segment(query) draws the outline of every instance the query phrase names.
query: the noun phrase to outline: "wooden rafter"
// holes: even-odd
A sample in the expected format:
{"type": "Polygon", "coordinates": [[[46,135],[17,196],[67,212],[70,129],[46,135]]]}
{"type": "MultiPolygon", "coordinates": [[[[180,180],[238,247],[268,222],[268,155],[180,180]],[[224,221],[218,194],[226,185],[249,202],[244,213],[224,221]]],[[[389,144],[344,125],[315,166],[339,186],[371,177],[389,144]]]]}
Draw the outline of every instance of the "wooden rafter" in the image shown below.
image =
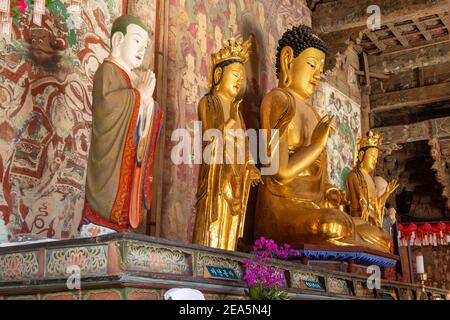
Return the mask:
{"type": "Polygon", "coordinates": [[[401,145],[410,142],[427,141],[431,139],[438,139],[442,141],[446,139],[450,139],[450,117],[445,117],[404,125],[398,125],[375,128],[374,130],[382,134],[384,144],[397,144],[401,145]]]}
{"type": "Polygon", "coordinates": [[[384,51],[386,49],[386,45],[378,39],[375,33],[370,31],[366,31],[365,33],[369,38],[377,47],[380,51],[384,51]]]}
{"type": "MultiPolygon", "coordinates": [[[[369,76],[372,78],[387,80],[391,77],[390,76],[386,74],[377,72],[369,72],[369,76]]],[[[356,69],[355,74],[360,76],[364,76],[366,75],[365,71],[357,70],[356,69]]]]}
{"type": "MultiPolygon", "coordinates": [[[[441,44],[442,43],[448,42],[450,41],[448,35],[446,35],[436,38],[435,38],[431,41],[429,41],[425,40],[412,43],[411,44],[410,46],[406,48],[402,46],[398,46],[390,47],[380,53],[383,55],[392,54],[398,54],[396,53],[411,51],[420,49],[441,44]]],[[[374,52],[368,52],[368,55],[376,53],[374,52]]]]}
{"type": "Polygon", "coordinates": [[[367,8],[372,5],[378,5],[382,10],[382,18],[383,24],[404,21],[419,17],[436,15],[448,11],[448,0],[429,0],[425,1],[411,0],[394,1],[390,0],[357,0],[339,0],[321,4],[317,6],[313,16],[313,28],[323,33],[331,33],[343,30],[346,30],[358,27],[367,27],[367,20],[369,16],[367,12],[367,8]]]}
{"type": "Polygon", "coordinates": [[[430,32],[428,31],[427,30],[426,26],[418,19],[413,19],[414,24],[415,24],[423,36],[424,36],[426,40],[430,41],[432,40],[432,36],[430,32]]]}
{"type": "Polygon", "coordinates": [[[364,51],[363,53],[364,68],[365,72],[366,86],[369,87],[370,87],[370,73],[368,59],[367,55],[364,51]]]}
{"type": "Polygon", "coordinates": [[[402,35],[401,31],[397,29],[393,23],[388,23],[387,26],[392,33],[394,34],[397,39],[402,45],[402,46],[407,47],[409,46],[409,41],[402,35]]]}
{"type": "Polygon", "coordinates": [[[407,107],[412,107],[450,100],[450,82],[446,82],[444,83],[436,84],[427,86],[403,90],[373,95],[371,97],[371,112],[382,112],[395,110],[407,107]]]}
{"type": "Polygon", "coordinates": [[[448,23],[449,17],[448,15],[440,14],[439,13],[439,17],[444,26],[446,27],[449,32],[450,32],[449,25],[449,21],[448,23]]]}

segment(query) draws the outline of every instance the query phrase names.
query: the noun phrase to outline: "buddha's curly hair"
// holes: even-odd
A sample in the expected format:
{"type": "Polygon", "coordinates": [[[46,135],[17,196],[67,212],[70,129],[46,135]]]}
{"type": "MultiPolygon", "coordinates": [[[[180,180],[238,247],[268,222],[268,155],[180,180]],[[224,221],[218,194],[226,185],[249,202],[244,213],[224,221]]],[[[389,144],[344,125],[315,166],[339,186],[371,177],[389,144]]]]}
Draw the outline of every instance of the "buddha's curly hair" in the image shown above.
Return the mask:
{"type": "Polygon", "coordinates": [[[288,46],[292,48],[294,52],[294,58],[296,58],[305,50],[312,47],[327,53],[327,48],[325,42],[319,38],[315,32],[309,27],[304,25],[298,25],[300,26],[295,26],[284,33],[278,44],[277,55],[276,68],[276,72],[277,78],[279,78],[281,66],[281,52],[284,47],[288,46]]]}

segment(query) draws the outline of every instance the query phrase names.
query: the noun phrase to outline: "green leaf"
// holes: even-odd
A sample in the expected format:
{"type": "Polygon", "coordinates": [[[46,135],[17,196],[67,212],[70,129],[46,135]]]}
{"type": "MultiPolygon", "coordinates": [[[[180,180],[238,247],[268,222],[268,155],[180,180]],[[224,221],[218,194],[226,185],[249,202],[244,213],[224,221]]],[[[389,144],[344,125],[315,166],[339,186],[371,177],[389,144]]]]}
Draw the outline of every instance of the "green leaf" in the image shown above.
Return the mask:
{"type": "Polygon", "coordinates": [[[256,286],[251,286],[248,291],[249,293],[249,297],[253,300],[262,300],[262,295],[261,288],[255,285],[256,286]]]}

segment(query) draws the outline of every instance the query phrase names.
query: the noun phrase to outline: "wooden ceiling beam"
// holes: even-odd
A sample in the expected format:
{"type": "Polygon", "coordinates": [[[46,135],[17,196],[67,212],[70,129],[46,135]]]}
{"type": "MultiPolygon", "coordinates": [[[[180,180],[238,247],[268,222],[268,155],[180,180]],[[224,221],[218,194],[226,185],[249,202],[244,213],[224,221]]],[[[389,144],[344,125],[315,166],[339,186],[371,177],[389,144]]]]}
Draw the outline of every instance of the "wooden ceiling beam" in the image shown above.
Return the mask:
{"type": "Polygon", "coordinates": [[[424,24],[418,19],[413,19],[414,24],[415,24],[421,33],[425,38],[427,41],[431,41],[432,40],[432,36],[430,32],[429,32],[424,24]]]}
{"type": "Polygon", "coordinates": [[[374,113],[390,111],[408,107],[415,107],[450,100],[450,82],[447,82],[438,84],[415,88],[373,95],[372,95],[370,100],[371,112],[374,113]]]}
{"type": "Polygon", "coordinates": [[[382,15],[382,24],[415,19],[416,18],[440,14],[448,11],[448,0],[400,0],[396,1],[388,0],[341,0],[318,4],[313,13],[313,28],[321,33],[326,33],[339,31],[359,27],[363,27],[367,28],[367,21],[370,15],[366,10],[372,5],[376,5],[380,7],[382,15]]]}
{"type": "Polygon", "coordinates": [[[447,29],[450,33],[449,24],[449,14],[445,15],[441,13],[440,15],[439,13],[439,18],[443,24],[447,29]]]}
{"type": "Polygon", "coordinates": [[[425,48],[431,46],[433,46],[444,43],[448,43],[450,41],[448,35],[447,35],[436,38],[433,39],[435,40],[429,41],[425,40],[417,42],[411,43],[411,46],[407,47],[400,46],[390,47],[387,48],[380,54],[385,55],[408,52],[409,51],[413,51],[425,48]]]}
{"type": "Polygon", "coordinates": [[[389,23],[387,24],[386,24],[389,29],[394,35],[396,39],[400,42],[403,47],[408,47],[409,45],[409,41],[404,37],[403,36],[400,30],[397,29],[393,23],[389,23]]]}
{"type": "Polygon", "coordinates": [[[381,41],[377,38],[376,34],[370,31],[366,31],[365,33],[369,38],[372,42],[372,43],[376,45],[378,49],[382,51],[386,50],[386,45],[381,41]]]}
{"type": "Polygon", "coordinates": [[[444,42],[431,46],[423,47],[423,50],[416,50],[412,49],[407,51],[395,52],[389,54],[373,55],[369,55],[369,64],[371,72],[384,73],[393,73],[397,74],[415,69],[419,67],[429,67],[440,64],[445,64],[450,62],[449,46],[449,42],[444,42]]]}
{"type": "Polygon", "coordinates": [[[442,117],[444,118],[439,118],[406,125],[402,125],[390,126],[374,128],[373,130],[382,134],[383,136],[383,145],[398,144],[403,144],[411,142],[428,141],[433,138],[443,140],[450,138],[450,117],[442,117]]]}

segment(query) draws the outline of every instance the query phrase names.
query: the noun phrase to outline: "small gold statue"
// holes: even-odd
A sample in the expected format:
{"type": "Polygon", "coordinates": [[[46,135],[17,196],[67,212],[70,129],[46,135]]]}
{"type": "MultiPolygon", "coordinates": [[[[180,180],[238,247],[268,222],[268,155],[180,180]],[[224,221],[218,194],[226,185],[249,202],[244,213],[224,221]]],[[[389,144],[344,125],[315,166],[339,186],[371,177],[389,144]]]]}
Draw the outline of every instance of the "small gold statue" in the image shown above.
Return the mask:
{"type": "Polygon", "coordinates": [[[249,147],[244,138],[244,146],[240,145],[243,141],[232,134],[234,128],[245,132],[245,124],[239,108],[242,100],[235,100],[241,90],[245,75],[244,63],[248,60],[249,55],[250,41],[245,42],[232,40],[224,41],[224,47],[212,56],[212,68],[210,90],[200,101],[198,108],[199,118],[202,122],[202,129],[204,137],[210,129],[214,129],[220,134],[209,141],[203,143],[203,154],[207,153],[211,157],[209,163],[203,162],[200,169],[196,207],[197,211],[193,237],[193,243],[216,248],[230,250],[235,250],[239,238],[243,236],[243,230],[248,196],[251,185],[256,185],[260,179],[260,174],[249,157],[249,147]],[[245,160],[239,163],[236,156],[238,149],[245,150],[245,160]],[[226,148],[234,143],[235,148],[226,148]]]}
{"type": "MultiPolygon", "coordinates": [[[[379,152],[378,148],[382,142],[382,136],[374,132],[370,131],[365,138],[361,138],[358,142],[357,150],[355,158],[355,168],[346,176],[347,195],[350,202],[350,213],[356,223],[361,220],[379,228],[382,233],[383,222],[385,211],[385,204],[389,197],[395,190],[398,186],[397,180],[393,180],[388,183],[384,192],[379,197],[377,194],[376,184],[372,174],[376,167],[379,152]]],[[[390,241],[384,244],[388,250],[390,246],[390,241]]],[[[386,233],[386,241],[390,236],[386,233]]]]}
{"type": "MultiPolygon", "coordinates": [[[[311,28],[302,25],[286,31],[279,42],[276,67],[279,85],[264,97],[261,108],[261,128],[269,130],[269,137],[273,137],[270,130],[279,129],[279,139],[277,147],[279,155],[279,168],[276,174],[263,177],[263,183],[259,188],[255,229],[255,237],[264,236],[273,239],[277,242],[287,242],[294,246],[305,244],[342,244],[346,240],[355,240],[355,227],[350,216],[339,209],[345,199],[340,190],[327,183],[327,168],[326,145],[332,126],[333,117],[326,116],[320,117],[317,110],[306,102],[315,92],[319,84],[325,61],[326,47],[323,41],[314,34],[311,28]]],[[[266,148],[269,155],[274,148],[269,143],[266,148]]]]}

